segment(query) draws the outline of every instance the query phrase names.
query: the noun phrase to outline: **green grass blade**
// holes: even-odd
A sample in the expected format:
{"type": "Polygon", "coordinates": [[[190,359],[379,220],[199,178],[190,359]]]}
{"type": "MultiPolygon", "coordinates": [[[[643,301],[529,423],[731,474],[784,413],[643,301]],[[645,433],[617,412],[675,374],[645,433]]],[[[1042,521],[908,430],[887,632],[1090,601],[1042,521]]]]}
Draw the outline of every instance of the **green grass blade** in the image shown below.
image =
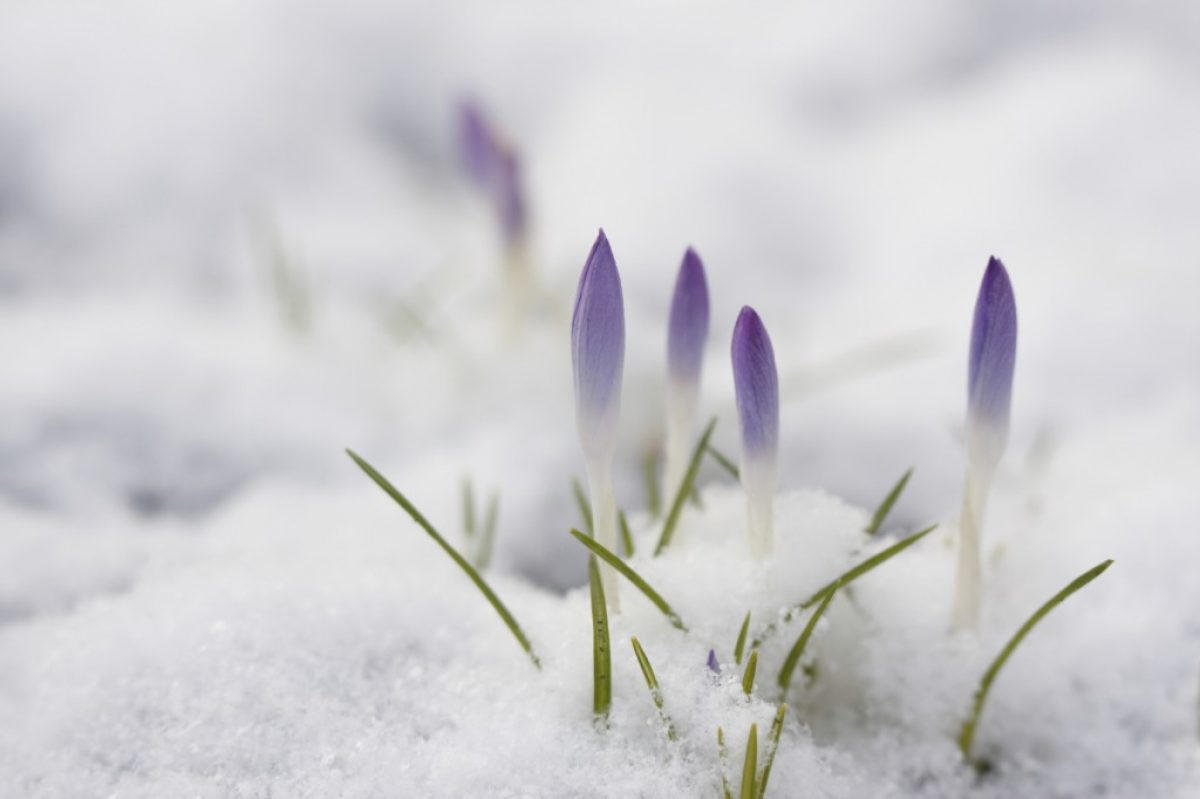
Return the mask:
{"type": "Polygon", "coordinates": [[[758,779],[758,799],[764,799],[774,759],[778,748],[787,709],[787,704],[781,704],[778,709],[769,732],[767,750],[764,758],[765,762],[758,779]]]}
{"type": "Polygon", "coordinates": [[[654,553],[656,556],[662,553],[672,539],[684,505],[692,491],[701,460],[717,422],[715,416],[707,426],[693,452],[689,464],[682,482],[675,494],[662,532],[654,553]]]}
{"type": "Polygon", "coordinates": [[[541,668],[540,661],[534,651],[530,642],[515,619],[503,603],[474,567],[452,546],[444,539],[407,498],[373,467],[351,450],[346,450],[349,457],[423,529],[454,561],[472,581],[500,616],[519,644],[528,655],[536,667],[541,668]]]}
{"type": "Polygon", "coordinates": [[[910,467],[900,478],[878,507],[865,531],[869,535],[876,535],[886,518],[904,490],[915,469],[910,467]]]}
{"type": "Polygon", "coordinates": [[[758,659],[758,650],[751,652],[747,665],[744,671],[742,683],[743,690],[746,696],[750,696],[752,692],[757,669],[758,659]]]}
{"type": "Polygon", "coordinates": [[[836,593],[836,589],[826,593],[821,603],[814,612],[787,656],[778,677],[778,682],[785,698],[795,670],[816,627],[817,623],[828,607],[836,593]]]}
{"type": "Polygon", "coordinates": [[[488,504],[485,512],[484,521],[479,542],[477,562],[480,569],[486,569],[490,563],[494,548],[495,533],[498,520],[499,504],[499,493],[492,493],[489,498],[488,504]]]}
{"type": "Polygon", "coordinates": [[[747,742],[742,777],[740,799],[757,799],[756,779],[757,763],[757,725],[752,723],[747,742]]]}
{"type": "Polygon", "coordinates": [[[595,555],[610,565],[643,593],[668,619],[672,625],[683,631],[687,629],[681,618],[659,594],[637,573],[616,555],[593,539],[573,528],[570,532],[572,536],[586,547],[595,555]]]}
{"type": "Polygon", "coordinates": [[[639,666],[642,672],[653,701],[666,727],[666,733],[669,740],[673,741],[677,740],[677,735],[671,719],[665,711],[663,696],[657,679],[650,662],[637,638],[633,636],[632,643],[639,666]]]}
{"type": "Polygon", "coordinates": [[[958,745],[965,761],[971,762],[971,753],[974,736],[991,687],[1001,669],[1019,645],[1037,623],[1067,598],[1085,586],[1105,571],[1113,562],[1110,558],[1092,568],[1075,579],[1039,608],[1018,630],[1006,644],[985,673],[975,695],[972,709],[958,736],[958,745]]]}
{"type": "Polygon", "coordinates": [[[611,704],[612,679],[611,660],[611,649],[608,624],[606,601],[598,567],[594,557],[590,557],[588,567],[593,629],[594,701],[594,713],[597,721],[603,722],[607,717],[611,704]]]}
{"type": "Polygon", "coordinates": [[[593,524],[593,518],[590,504],[581,484],[578,479],[573,477],[571,481],[571,489],[583,522],[583,526],[589,533],[594,535],[593,524]]]}
{"type": "Polygon", "coordinates": [[[651,449],[646,452],[642,464],[646,495],[647,508],[651,518],[658,518],[661,511],[661,497],[658,476],[658,457],[655,450],[651,449]]]}
{"type": "Polygon", "coordinates": [[[740,471],[732,459],[722,453],[710,444],[706,448],[706,452],[717,464],[731,475],[736,480],[740,481],[740,471]]]}
{"type": "Polygon", "coordinates": [[[740,666],[743,654],[748,633],[751,616],[751,612],[749,610],[745,617],[737,638],[734,652],[735,662],[740,666]]]}
{"type": "MultiPolygon", "coordinates": [[[[783,615],[781,623],[790,622],[798,612],[807,609],[820,602],[832,591],[836,588],[845,586],[897,555],[935,530],[938,525],[934,525],[905,538],[856,565],[820,589],[807,599],[791,608],[783,615]]],[[[751,647],[756,649],[769,637],[777,631],[779,623],[772,621],[752,643],[751,647]]]]}
{"type": "Polygon", "coordinates": [[[618,516],[619,527],[622,543],[626,558],[632,557],[635,553],[634,542],[625,512],[620,509],[618,516]]]}
{"type": "Polygon", "coordinates": [[[727,750],[725,743],[723,730],[719,725],[717,729],[718,753],[719,764],[721,773],[722,790],[724,799],[733,799],[726,774],[728,757],[727,750]]]}
{"type": "Polygon", "coordinates": [[[463,529],[465,536],[468,540],[474,537],[476,530],[476,518],[472,480],[468,477],[463,479],[461,493],[463,529]]]}

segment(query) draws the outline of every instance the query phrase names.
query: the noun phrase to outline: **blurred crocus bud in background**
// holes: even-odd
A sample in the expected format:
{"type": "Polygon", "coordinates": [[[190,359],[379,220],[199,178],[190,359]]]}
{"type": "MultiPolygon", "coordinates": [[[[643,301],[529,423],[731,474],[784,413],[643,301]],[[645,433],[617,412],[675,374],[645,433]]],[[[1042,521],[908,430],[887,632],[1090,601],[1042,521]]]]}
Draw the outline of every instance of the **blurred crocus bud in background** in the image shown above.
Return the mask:
{"type": "Polygon", "coordinates": [[[520,162],[514,149],[488,120],[477,102],[469,100],[461,103],[459,107],[458,131],[460,155],[466,170],[473,183],[484,193],[492,207],[507,249],[511,251],[523,250],[527,233],[527,205],[523,187],[520,162]]]}
{"type": "MultiPolygon", "coordinates": [[[[593,528],[598,543],[616,552],[617,522],[611,472],[616,443],[625,348],[623,299],[620,278],[608,240],[601,229],[585,263],[578,287],[573,316],[571,333],[577,427],[587,467],[593,517],[593,528]]],[[[606,564],[601,565],[605,591],[610,606],[615,610],[619,607],[615,572],[606,564]]]]}
{"type": "Polygon", "coordinates": [[[985,271],[975,306],[968,362],[967,469],[960,526],[959,557],[953,625],[959,629],[973,628],[977,623],[981,600],[981,559],[980,550],[983,518],[993,474],[1007,443],[1017,339],[1017,320],[1015,300],[1008,273],[1000,260],[992,256],[985,271]]]}
{"type": "Polygon", "coordinates": [[[687,248],[676,279],[670,312],[668,335],[668,357],[666,466],[664,474],[664,494],[672,498],[682,482],[689,457],[700,388],[704,351],[709,329],[710,303],[705,272],[701,260],[692,248],[687,248]]]}
{"type": "Polygon", "coordinates": [[[753,555],[760,558],[770,552],[773,542],[773,506],[776,480],[779,426],[779,400],[778,377],[772,345],[768,334],[757,313],[748,306],[742,308],[734,328],[731,351],[736,398],[741,434],[741,479],[747,500],[750,548],[753,555]]]}

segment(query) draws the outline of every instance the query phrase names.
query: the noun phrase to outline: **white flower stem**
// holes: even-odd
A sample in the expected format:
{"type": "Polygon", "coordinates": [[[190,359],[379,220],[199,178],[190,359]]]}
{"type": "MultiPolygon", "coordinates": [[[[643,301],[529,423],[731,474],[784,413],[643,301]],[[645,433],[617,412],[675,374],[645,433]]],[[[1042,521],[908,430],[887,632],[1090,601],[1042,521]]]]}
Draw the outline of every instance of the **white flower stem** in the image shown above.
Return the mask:
{"type": "Polygon", "coordinates": [[[991,482],[991,471],[974,468],[969,464],[965,481],[962,510],[959,527],[958,563],[953,614],[953,627],[957,630],[971,630],[977,627],[980,612],[982,587],[981,548],[981,537],[984,514],[991,482]]]}
{"type": "Polygon", "coordinates": [[[773,550],[773,511],[776,479],[774,461],[762,463],[744,459],[741,469],[742,481],[747,500],[748,542],[751,555],[757,559],[762,559],[773,550]]]}
{"type": "Polygon", "coordinates": [[[669,502],[675,495],[683,480],[690,460],[693,443],[691,439],[694,425],[695,402],[684,387],[669,386],[667,400],[665,462],[662,494],[669,502]]]}
{"type": "MultiPolygon", "coordinates": [[[[612,552],[617,552],[617,514],[611,476],[611,459],[600,462],[589,461],[587,469],[594,535],[597,542],[612,552]]],[[[614,612],[620,612],[618,576],[615,570],[606,563],[600,563],[599,566],[605,595],[609,609],[614,612]]]]}

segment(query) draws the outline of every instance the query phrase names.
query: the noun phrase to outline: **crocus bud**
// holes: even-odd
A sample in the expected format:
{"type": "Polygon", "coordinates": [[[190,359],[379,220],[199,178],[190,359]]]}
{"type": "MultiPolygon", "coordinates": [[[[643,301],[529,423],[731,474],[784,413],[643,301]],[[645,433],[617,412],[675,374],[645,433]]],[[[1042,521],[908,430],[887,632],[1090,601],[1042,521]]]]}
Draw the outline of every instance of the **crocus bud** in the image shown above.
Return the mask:
{"type": "Polygon", "coordinates": [[[667,496],[672,496],[682,482],[688,459],[700,386],[704,351],[708,333],[710,313],[707,281],[701,260],[692,248],[688,248],[683,258],[676,280],[670,313],[668,336],[667,434],[665,484],[667,496]]]}
{"type": "Polygon", "coordinates": [[[527,211],[519,161],[513,149],[489,122],[479,105],[472,101],[464,101],[459,108],[458,136],[462,160],[469,176],[491,203],[507,247],[511,250],[523,244],[527,229],[527,211]]]}
{"type": "Polygon", "coordinates": [[[506,243],[510,248],[519,246],[525,238],[527,227],[527,218],[525,198],[523,190],[519,160],[511,150],[505,149],[500,152],[498,162],[494,188],[494,198],[502,232],[506,243]]]}
{"type": "Polygon", "coordinates": [[[779,421],[779,398],[777,370],[770,338],[757,313],[748,306],[742,309],[736,322],[732,340],[732,359],[736,398],[741,434],[741,479],[747,498],[750,550],[759,558],[771,550],[773,539],[773,505],[776,477],[779,421]]]}
{"type": "MultiPolygon", "coordinates": [[[[621,283],[609,242],[601,229],[585,264],[578,286],[572,322],[572,354],[578,431],[587,466],[595,535],[598,542],[610,550],[616,550],[617,529],[616,509],[611,480],[611,470],[617,435],[624,354],[624,316],[621,283]]],[[[612,568],[606,564],[601,569],[607,601],[614,610],[619,608],[616,578],[612,568]]]]}
{"type": "Polygon", "coordinates": [[[475,183],[484,188],[490,187],[496,164],[496,154],[497,150],[495,138],[480,108],[474,101],[463,101],[459,107],[458,132],[461,157],[468,174],[475,183]]]}
{"type": "Polygon", "coordinates": [[[980,611],[982,592],[981,542],[984,515],[993,473],[1007,442],[1017,335],[1017,320],[1014,296],[1007,272],[999,259],[991,257],[985,272],[975,306],[968,366],[967,465],[959,530],[959,546],[953,621],[956,629],[970,629],[976,626],[980,611]]]}
{"type": "Polygon", "coordinates": [[[1017,319],[1014,295],[1007,271],[999,259],[992,257],[989,261],[976,301],[970,346],[968,384],[968,459],[979,468],[991,471],[999,460],[1007,442],[1017,339],[1017,319]]]}
{"type": "Polygon", "coordinates": [[[720,675],[721,672],[720,665],[714,650],[710,649],[707,658],[707,667],[714,675],[720,675]]]}

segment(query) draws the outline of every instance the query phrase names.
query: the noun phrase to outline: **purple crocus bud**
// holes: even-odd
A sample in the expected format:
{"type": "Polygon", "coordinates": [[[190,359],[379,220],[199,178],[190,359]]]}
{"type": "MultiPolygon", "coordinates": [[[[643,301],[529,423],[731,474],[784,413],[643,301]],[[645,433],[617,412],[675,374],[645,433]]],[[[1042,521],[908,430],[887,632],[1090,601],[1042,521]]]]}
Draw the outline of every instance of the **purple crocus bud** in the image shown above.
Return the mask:
{"type": "MultiPolygon", "coordinates": [[[[572,320],[572,352],[576,405],[576,421],[587,468],[595,537],[606,548],[615,549],[617,532],[616,506],[612,488],[611,471],[617,433],[624,355],[624,316],[621,284],[614,257],[605,233],[601,229],[581,273],[572,320]]],[[[615,572],[606,563],[600,568],[606,599],[611,610],[619,610],[619,595],[615,572]]]]}
{"type": "Polygon", "coordinates": [[[720,666],[715,653],[715,650],[710,649],[707,659],[707,665],[709,669],[713,674],[720,675],[721,671],[720,666]]]}
{"type": "Polygon", "coordinates": [[[463,161],[469,175],[480,186],[486,188],[490,186],[496,169],[496,157],[497,149],[495,137],[478,104],[470,100],[466,100],[459,105],[459,144],[463,161]]]}
{"type": "Polygon", "coordinates": [[[1002,454],[1007,441],[1017,340],[1017,319],[1014,295],[1007,271],[999,259],[992,257],[989,261],[979,291],[975,308],[970,346],[968,384],[968,459],[979,468],[991,471],[1002,454]]]}
{"type": "Polygon", "coordinates": [[[669,497],[677,489],[683,478],[690,451],[695,412],[698,401],[704,352],[709,326],[710,311],[708,287],[702,261],[690,246],[684,255],[676,280],[671,307],[668,334],[667,440],[666,451],[665,487],[669,497]]]}
{"type": "Polygon", "coordinates": [[[742,462],[741,477],[747,500],[751,552],[761,557],[771,550],[773,535],[773,504],[776,475],[779,421],[779,398],[778,379],[773,350],[769,336],[757,313],[748,306],[742,309],[736,322],[732,340],[732,358],[737,408],[740,422],[742,462]]]}
{"type": "Polygon", "coordinates": [[[615,441],[616,426],[619,410],[624,354],[624,315],[621,282],[610,246],[604,233],[601,229],[585,264],[579,281],[572,322],[572,347],[577,423],[583,448],[589,459],[613,451],[615,441]]]}

